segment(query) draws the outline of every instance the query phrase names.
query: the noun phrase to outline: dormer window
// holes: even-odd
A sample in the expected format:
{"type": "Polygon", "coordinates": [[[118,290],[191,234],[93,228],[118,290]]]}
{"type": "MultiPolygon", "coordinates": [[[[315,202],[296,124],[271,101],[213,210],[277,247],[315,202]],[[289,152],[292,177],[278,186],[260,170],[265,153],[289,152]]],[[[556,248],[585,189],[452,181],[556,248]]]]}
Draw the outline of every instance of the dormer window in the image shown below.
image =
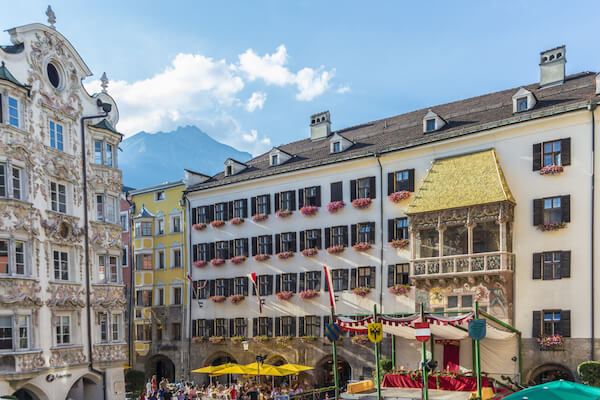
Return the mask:
{"type": "Polygon", "coordinates": [[[278,165],[278,155],[276,154],[271,156],[271,165],[273,166],[278,165]]]}
{"type": "Polygon", "coordinates": [[[426,120],[426,130],[427,132],[431,132],[435,130],[435,119],[431,118],[433,119],[430,119],[426,120]]]}
{"type": "Polygon", "coordinates": [[[228,165],[226,168],[226,176],[229,176],[233,174],[233,169],[231,165],[228,165]]]}
{"type": "Polygon", "coordinates": [[[445,120],[441,118],[441,117],[431,110],[430,109],[423,118],[423,132],[428,133],[433,132],[439,130],[445,126],[446,122],[445,120]]]}
{"type": "Polygon", "coordinates": [[[527,97],[523,97],[518,99],[517,100],[517,112],[526,111],[528,107],[527,106],[528,102],[527,101],[527,97]]]}
{"type": "Polygon", "coordinates": [[[528,90],[524,88],[520,88],[512,97],[513,105],[513,113],[525,112],[534,108],[536,103],[536,99],[533,93],[528,90]]]}
{"type": "Polygon", "coordinates": [[[334,142],[333,145],[332,151],[333,153],[337,153],[341,151],[341,144],[338,140],[337,142],[334,142]]]}

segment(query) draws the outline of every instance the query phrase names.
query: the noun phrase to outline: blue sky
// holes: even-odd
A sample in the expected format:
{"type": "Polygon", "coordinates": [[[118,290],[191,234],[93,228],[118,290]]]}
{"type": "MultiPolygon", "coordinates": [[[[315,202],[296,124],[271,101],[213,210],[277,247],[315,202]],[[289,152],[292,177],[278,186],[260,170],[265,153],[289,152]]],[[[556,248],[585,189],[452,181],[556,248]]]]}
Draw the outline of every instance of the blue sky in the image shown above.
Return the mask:
{"type": "MultiPolygon", "coordinates": [[[[256,155],[276,145],[308,137],[309,115],[327,109],[331,111],[332,128],[337,129],[425,107],[535,82],[539,79],[539,52],[562,44],[567,44],[567,73],[600,70],[600,55],[594,16],[598,10],[597,1],[580,1],[568,5],[563,1],[438,1],[422,2],[362,1],[202,1],[182,0],[160,1],[105,1],[100,2],[52,1],[57,18],[57,29],[69,39],[95,74],[86,82],[92,88],[97,88],[97,80],[104,70],[111,80],[109,91],[117,100],[121,113],[119,129],[130,135],[138,131],[169,130],[183,124],[195,124],[218,140],[256,155]]],[[[0,27],[4,29],[33,22],[45,22],[46,1],[29,0],[25,2],[13,2],[0,13],[0,27]]],[[[6,33],[2,42],[10,42],[6,33]]]]}

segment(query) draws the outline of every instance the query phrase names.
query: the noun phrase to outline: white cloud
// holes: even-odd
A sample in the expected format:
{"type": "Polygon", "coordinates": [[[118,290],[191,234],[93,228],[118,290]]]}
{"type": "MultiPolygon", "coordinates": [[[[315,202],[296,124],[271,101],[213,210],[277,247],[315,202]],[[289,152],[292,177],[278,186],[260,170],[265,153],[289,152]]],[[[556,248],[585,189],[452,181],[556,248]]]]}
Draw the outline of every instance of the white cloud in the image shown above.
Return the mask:
{"type": "Polygon", "coordinates": [[[246,104],[246,110],[250,112],[254,112],[257,108],[262,109],[267,98],[267,94],[264,92],[254,92],[250,98],[248,100],[246,104]]]}
{"type": "Polygon", "coordinates": [[[336,93],[340,94],[344,94],[350,92],[351,90],[351,89],[349,85],[345,85],[340,87],[336,90],[336,93]]]}

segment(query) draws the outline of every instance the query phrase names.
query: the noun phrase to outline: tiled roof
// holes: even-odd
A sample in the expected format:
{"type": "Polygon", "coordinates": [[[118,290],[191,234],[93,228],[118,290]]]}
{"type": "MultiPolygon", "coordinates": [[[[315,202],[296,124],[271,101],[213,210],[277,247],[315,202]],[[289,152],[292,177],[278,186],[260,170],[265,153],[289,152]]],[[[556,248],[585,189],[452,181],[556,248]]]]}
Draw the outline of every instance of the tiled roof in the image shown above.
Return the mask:
{"type": "Polygon", "coordinates": [[[97,123],[93,125],[91,125],[92,127],[100,129],[104,129],[120,135],[123,136],[122,134],[117,131],[107,119],[103,119],[97,123]]]}
{"type": "Polygon", "coordinates": [[[422,185],[413,198],[406,213],[411,214],[427,212],[504,201],[515,201],[507,185],[494,149],[490,149],[473,153],[439,159],[434,161],[422,185]]]}
{"type": "Polygon", "coordinates": [[[6,66],[4,60],[0,65],[0,80],[5,80],[11,82],[16,85],[25,88],[27,88],[27,86],[19,82],[10,72],[6,66]]]}
{"type": "Polygon", "coordinates": [[[145,218],[154,217],[154,215],[149,212],[145,207],[145,205],[142,205],[142,207],[138,213],[134,218],[145,218]]]}
{"type": "Polygon", "coordinates": [[[538,100],[536,106],[531,110],[516,114],[512,112],[512,97],[519,87],[441,105],[429,107],[404,114],[335,131],[335,132],[356,143],[344,152],[331,154],[328,138],[312,141],[308,138],[278,147],[282,150],[295,156],[280,166],[270,166],[268,153],[263,154],[247,162],[248,168],[234,175],[225,177],[221,172],[205,182],[190,186],[187,192],[274,175],[291,171],[358,158],[371,156],[375,154],[395,151],[524,121],[563,113],[584,107],[591,101],[598,101],[599,97],[595,95],[595,73],[583,72],[566,77],[562,85],[540,88],[538,83],[524,86],[535,95],[538,100]],[[424,134],[422,127],[423,118],[430,109],[448,122],[443,128],[431,133],[424,134]]]}

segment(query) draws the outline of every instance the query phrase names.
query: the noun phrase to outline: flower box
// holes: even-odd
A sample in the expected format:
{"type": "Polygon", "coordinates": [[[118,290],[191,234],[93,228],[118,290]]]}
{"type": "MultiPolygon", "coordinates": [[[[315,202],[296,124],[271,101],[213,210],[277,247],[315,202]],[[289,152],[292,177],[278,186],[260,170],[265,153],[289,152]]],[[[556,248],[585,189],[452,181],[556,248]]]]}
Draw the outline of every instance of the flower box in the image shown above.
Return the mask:
{"type": "Polygon", "coordinates": [[[198,344],[200,343],[204,343],[206,342],[206,338],[204,337],[193,337],[192,339],[192,343],[198,344]]]}
{"type": "Polygon", "coordinates": [[[289,210],[279,210],[276,212],[276,216],[279,218],[284,218],[288,217],[293,214],[293,211],[289,210]]]}
{"type": "Polygon", "coordinates": [[[270,338],[269,336],[256,336],[252,338],[255,343],[262,344],[268,342],[270,338]]]}
{"type": "Polygon", "coordinates": [[[224,264],[225,262],[225,260],[221,258],[215,258],[210,260],[211,265],[215,266],[219,266],[224,264]]]}
{"type": "Polygon", "coordinates": [[[235,344],[240,344],[246,340],[247,339],[243,336],[235,336],[231,337],[231,342],[235,344]]]}
{"type": "Polygon", "coordinates": [[[275,338],[275,343],[278,345],[289,345],[293,338],[292,336],[279,336],[275,338]]]}
{"type": "Polygon", "coordinates": [[[209,297],[210,301],[214,302],[215,303],[223,303],[226,299],[226,297],[225,296],[217,295],[215,296],[211,296],[209,297]]]}
{"type": "Polygon", "coordinates": [[[201,260],[196,260],[198,261],[194,261],[193,264],[196,267],[201,268],[207,265],[207,261],[201,260]]]}
{"type": "Polygon", "coordinates": [[[270,255],[266,254],[258,254],[254,256],[254,260],[260,262],[268,260],[270,257],[270,255]]]}
{"type": "Polygon", "coordinates": [[[268,215],[266,214],[256,214],[252,216],[252,220],[255,222],[260,222],[265,220],[268,219],[268,215]]]}
{"type": "Polygon", "coordinates": [[[342,201],[335,201],[327,204],[326,208],[328,212],[333,213],[335,213],[345,207],[345,203],[342,201]]]}
{"type": "Polygon", "coordinates": [[[365,297],[371,292],[371,288],[367,287],[357,287],[352,290],[353,294],[354,294],[361,297],[365,297]]]}
{"type": "Polygon", "coordinates": [[[562,173],[564,169],[562,165],[547,165],[549,166],[542,167],[540,170],[540,175],[554,175],[562,173]]]}
{"type": "Polygon", "coordinates": [[[230,294],[229,299],[232,304],[238,304],[242,302],[245,298],[245,296],[243,295],[239,295],[239,294],[237,295],[231,295],[230,294]]]}
{"type": "Polygon", "coordinates": [[[290,291],[279,291],[281,292],[277,292],[276,295],[277,299],[282,300],[289,300],[294,294],[294,292],[290,291]]]}
{"type": "Polygon", "coordinates": [[[277,253],[277,258],[282,260],[287,259],[293,257],[294,253],[290,251],[287,251],[283,252],[277,253]]]}
{"type": "Polygon", "coordinates": [[[245,219],[236,217],[231,219],[230,218],[229,223],[232,225],[239,225],[245,222],[244,221],[244,220],[245,219]]]}
{"type": "Polygon", "coordinates": [[[235,265],[241,264],[246,261],[246,257],[242,255],[243,256],[236,256],[229,259],[229,261],[233,264],[237,264],[235,265]]]}
{"type": "Polygon", "coordinates": [[[367,208],[371,205],[372,199],[370,198],[359,198],[352,201],[352,206],[355,208],[359,209],[363,209],[367,208]]]}
{"type": "Polygon", "coordinates": [[[388,288],[390,293],[396,295],[396,296],[403,295],[408,295],[410,291],[410,285],[396,284],[388,288]]]}
{"type": "Polygon", "coordinates": [[[306,300],[319,296],[319,292],[316,291],[311,289],[306,289],[308,290],[304,290],[299,293],[299,297],[304,300],[306,300]]]}
{"type": "Polygon", "coordinates": [[[207,226],[207,224],[205,223],[196,223],[198,224],[193,224],[192,227],[194,230],[199,231],[204,230],[207,226]]]}
{"type": "Polygon", "coordinates": [[[353,344],[365,345],[365,344],[369,343],[369,340],[367,335],[355,335],[357,336],[353,336],[351,340],[353,344]]]}
{"type": "Polygon", "coordinates": [[[399,191],[393,193],[388,196],[389,200],[394,203],[399,203],[409,198],[411,192],[407,191],[399,191]]]}
{"type": "Polygon", "coordinates": [[[543,336],[539,338],[536,338],[537,342],[539,346],[540,350],[544,351],[561,350],[564,344],[564,338],[560,335],[556,334],[549,336],[543,336]]]}
{"type": "Polygon", "coordinates": [[[371,244],[365,242],[361,242],[353,245],[353,249],[356,251],[360,252],[369,250],[372,247],[371,244]]]}
{"type": "Polygon", "coordinates": [[[343,246],[332,246],[326,249],[329,254],[336,254],[341,253],[344,251],[345,247],[343,246]]]}
{"type": "Polygon", "coordinates": [[[225,225],[225,221],[221,220],[215,220],[217,221],[213,221],[210,223],[211,227],[216,228],[221,227],[225,225]]]}
{"type": "Polygon", "coordinates": [[[215,344],[221,344],[225,342],[225,338],[221,336],[212,336],[208,339],[210,343],[215,344]]]}
{"type": "Polygon", "coordinates": [[[390,246],[393,248],[397,249],[401,249],[406,248],[409,244],[410,243],[408,239],[395,239],[390,242],[390,246]]]}
{"type": "Polygon", "coordinates": [[[312,248],[308,249],[305,249],[301,251],[302,255],[307,257],[311,257],[317,255],[318,253],[318,249],[316,248],[312,248]]]}
{"type": "Polygon", "coordinates": [[[302,343],[311,343],[316,341],[316,336],[302,336],[301,339],[302,343]]]}
{"type": "Polygon", "coordinates": [[[567,223],[563,222],[555,222],[553,223],[548,223],[542,224],[537,226],[540,231],[553,231],[565,228],[567,223]]]}
{"type": "Polygon", "coordinates": [[[304,206],[300,208],[300,213],[305,216],[312,216],[316,214],[318,212],[319,208],[320,207],[314,206],[304,206]]]}

